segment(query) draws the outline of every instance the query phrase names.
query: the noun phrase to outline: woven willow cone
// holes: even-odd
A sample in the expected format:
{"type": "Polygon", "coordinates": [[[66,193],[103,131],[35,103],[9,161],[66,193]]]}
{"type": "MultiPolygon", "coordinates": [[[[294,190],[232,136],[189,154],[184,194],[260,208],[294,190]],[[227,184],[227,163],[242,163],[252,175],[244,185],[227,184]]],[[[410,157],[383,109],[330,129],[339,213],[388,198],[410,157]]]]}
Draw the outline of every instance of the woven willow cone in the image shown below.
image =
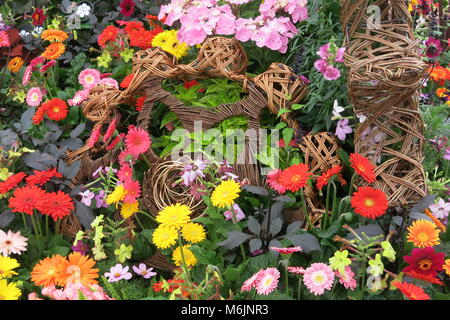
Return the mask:
{"type": "MultiPolygon", "coordinates": [[[[368,157],[377,165],[377,180],[373,185],[386,193],[390,207],[411,205],[426,195],[425,177],[422,163],[423,159],[424,127],[418,106],[418,89],[427,68],[418,53],[418,42],[414,38],[412,27],[412,20],[406,5],[406,1],[390,0],[382,0],[370,2],[366,0],[342,0],[341,18],[345,37],[345,64],[348,69],[348,81],[349,97],[356,114],[367,116],[366,120],[355,131],[355,152],[368,157]],[[381,17],[379,26],[373,26],[366,12],[370,3],[380,8],[381,17]]],[[[361,180],[360,185],[365,183],[361,180]]]]}

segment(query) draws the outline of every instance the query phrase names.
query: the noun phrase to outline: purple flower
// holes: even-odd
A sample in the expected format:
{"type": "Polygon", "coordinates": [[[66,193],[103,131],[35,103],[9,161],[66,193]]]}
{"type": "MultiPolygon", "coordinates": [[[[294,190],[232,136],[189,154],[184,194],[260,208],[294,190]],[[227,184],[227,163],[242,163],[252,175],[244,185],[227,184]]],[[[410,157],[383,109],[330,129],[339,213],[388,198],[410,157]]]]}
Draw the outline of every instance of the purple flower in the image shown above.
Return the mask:
{"type": "Polygon", "coordinates": [[[346,135],[352,132],[352,128],[348,125],[349,119],[342,119],[338,121],[335,134],[340,140],[344,141],[346,137],[346,135]]]}
{"type": "Polygon", "coordinates": [[[86,255],[89,248],[82,240],[78,240],[77,245],[71,247],[72,251],[77,252],[78,252],[82,255],[86,255]]]}
{"type": "Polygon", "coordinates": [[[340,77],[340,73],[339,69],[331,65],[327,65],[326,68],[325,72],[323,72],[325,80],[335,80],[339,78],[340,77]]]}
{"type": "Polygon", "coordinates": [[[110,268],[110,272],[106,272],[103,276],[108,277],[108,281],[111,282],[115,282],[123,279],[127,280],[131,279],[132,275],[129,271],[128,273],[129,268],[128,266],[124,267],[119,263],[114,266],[110,268]]]}
{"type": "Polygon", "coordinates": [[[206,188],[203,184],[197,184],[194,184],[190,187],[189,194],[193,196],[197,200],[201,200],[203,195],[207,195],[206,188]]]}
{"type": "MultiPolygon", "coordinates": [[[[233,203],[232,208],[236,217],[236,221],[240,221],[245,218],[245,215],[239,206],[240,205],[234,204],[233,203]]],[[[232,210],[228,210],[224,212],[225,220],[233,220],[233,213],[230,211],[232,210]]]]}
{"type": "Polygon", "coordinates": [[[89,207],[91,204],[92,199],[94,198],[95,194],[89,190],[84,191],[86,192],[81,192],[78,194],[82,196],[81,202],[84,204],[89,207]]]}
{"type": "Polygon", "coordinates": [[[318,51],[316,52],[322,59],[327,60],[330,55],[330,43],[328,43],[320,47],[318,51]]]}
{"type": "Polygon", "coordinates": [[[202,171],[206,169],[206,165],[204,161],[200,160],[196,160],[191,164],[187,164],[184,168],[182,175],[183,182],[186,186],[190,186],[197,178],[198,177],[205,177],[205,176],[202,171]]]}
{"type": "Polygon", "coordinates": [[[445,160],[450,160],[450,147],[448,147],[445,151],[445,153],[443,157],[445,160]]]}
{"type": "Polygon", "coordinates": [[[425,43],[426,47],[427,45],[426,51],[426,55],[430,58],[434,58],[438,56],[442,53],[443,49],[441,45],[441,41],[432,37],[429,37],[425,43]]]}
{"type": "Polygon", "coordinates": [[[445,202],[442,198],[437,202],[439,203],[431,204],[429,208],[434,216],[439,219],[446,219],[448,216],[450,212],[450,202],[445,202]]]}
{"type": "Polygon", "coordinates": [[[151,268],[147,269],[146,265],[144,263],[140,263],[138,267],[137,266],[133,266],[133,271],[137,274],[142,276],[146,279],[148,279],[157,274],[156,272],[153,272],[153,268],[151,268]]]}
{"type": "Polygon", "coordinates": [[[336,56],[334,61],[339,62],[344,62],[344,59],[345,47],[342,47],[337,50],[336,56]]]}
{"type": "Polygon", "coordinates": [[[109,207],[108,206],[105,201],[105,197],[106,195],[104,190],[100,190],[98,195],[96,197],[95,195],[96,207],[97,208],[105,207],[109,207]]]}

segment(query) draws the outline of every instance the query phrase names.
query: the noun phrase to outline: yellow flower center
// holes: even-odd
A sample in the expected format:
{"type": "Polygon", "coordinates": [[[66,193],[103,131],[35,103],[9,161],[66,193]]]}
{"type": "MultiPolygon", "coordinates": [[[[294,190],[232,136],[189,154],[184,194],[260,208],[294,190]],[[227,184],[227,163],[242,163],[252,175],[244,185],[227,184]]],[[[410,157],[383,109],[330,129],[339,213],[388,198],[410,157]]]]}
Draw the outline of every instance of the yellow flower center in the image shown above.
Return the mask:
{"type": "Polygon", "coordinates": [[[47,273],[47,274],[51,276],[55,274],[55,270],[56,269],[52,268],[48,270],[47,273]]]}
{"type": "Polygon", "coordinates": [[[292,175],[291,181],[294,182],[298,182],[301,178],[301,176],[299,175],[294,175],[293,177],[292,175]]]}
{"type": "Polygon", "coordinates": [[[80,278],[81,272],[79,266],[73,265],[67,268],[66,272],[71,274],[71,278],[72,277],[77,279],[80,278]]]}
{"type": "Polygon", "coordinates": [[[375,205],[375,201],[371,198],[365,198],[364,201],[364,205],[367,207],[373,207],[375,205]]]}
{"type": "Polygon", "coordinates": [[[226,191],[222,193],[222,197],[225,198],[229,196],[229,192],[226,192],[226,191]]]}
{"type": "Polygon", "coordinates": [[[53,112],[57,113],[61,110],[57,107],[54,107],[53,110],[53,112]]]}
{"type": "Polygon", "coordinates": [[[320,274],[316,274],[314,277],[314,282],[318,283],[320,284],[324,282],[324,277],[323,275],[319,273],[320,274]]]}
{"type": "Polygon", "coordinates": [[[420,260],[418,264],[420,269],[423,270],[429,270],[431,268],[432,264],[431,260],[427,259],[424,259],[420,260]]]}
{"type": "Polygon", "coordinates": [[[119,273],[115,273],[114,275],[115,277],[119,277],[122,275],[119,273]]]}
{"type": "Polygon", "coordinates": [[[364,166],[360,165],[357,166],[357,167],[359,171],[364,172],[366,171],[366,168],[364,166]]]}
{"type": "Polygon", "coordinates": [[[417,239],[422,242],[425,242],[429,240],[429,237],[427,233],[423,232],[422,232],[417,235],[417,239]]]}
{"type": "Polygon", "coordinates": [[[270,286],[272,284],[273,280],[273,278],[271,277],[269,277],[265,280],[264,285],[266,286],[270,286]]]}
{"type": "Polygon", "coordinates": [[[94,79],[92,75],[88,75],[85,77],[85,81],[89,83],[91,83],[95,80],[94,79]]]}

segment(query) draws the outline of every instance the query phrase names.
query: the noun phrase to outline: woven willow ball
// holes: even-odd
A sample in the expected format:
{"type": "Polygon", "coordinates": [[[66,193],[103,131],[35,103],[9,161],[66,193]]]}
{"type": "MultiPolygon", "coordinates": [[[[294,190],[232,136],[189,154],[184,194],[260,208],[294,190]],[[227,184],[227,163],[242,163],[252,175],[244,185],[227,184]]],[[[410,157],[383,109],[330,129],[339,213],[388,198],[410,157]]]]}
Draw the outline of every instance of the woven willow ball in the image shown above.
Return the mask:
{"type": "Polygon", "coordinates": [[[231,74],[244,74],[247,67],[248,59],[245,51],[238,40],[233,38],[215,37],[211,38],[208,38],[203,44],[199,52],[195,68],[206,71],[209,73],[219,73],[227,77],[231,74]]]}
{"type": "Polygon", "coordinates": [[[103,122],[110,118],[113,112],[114,112],[113,107],[114,108],[125,100],[125,97],[120,90],[108,85],[99,85],[90,90],[90,91],[88,100],[83,104],[83,112],[86,118],[94,122],[103,122]]]}
{"type": "MultiPolygon", "coordinates": [[[[133,61],[132,73],[139,76],[142,80],[146,78],[150,75],[155,75],[164,78],[170,77],[171,73],[174,71],[174,67],[176,63],[175,58],[171,55],[158,47],[154,47],[149,49],[137,51],[134,56],[133,61]]],[[[140,83],[142,81],[136,81],[136,83],[140,83]]],[[[133,79],[132,83],[133,83],[135,79],[133,79]]]]}

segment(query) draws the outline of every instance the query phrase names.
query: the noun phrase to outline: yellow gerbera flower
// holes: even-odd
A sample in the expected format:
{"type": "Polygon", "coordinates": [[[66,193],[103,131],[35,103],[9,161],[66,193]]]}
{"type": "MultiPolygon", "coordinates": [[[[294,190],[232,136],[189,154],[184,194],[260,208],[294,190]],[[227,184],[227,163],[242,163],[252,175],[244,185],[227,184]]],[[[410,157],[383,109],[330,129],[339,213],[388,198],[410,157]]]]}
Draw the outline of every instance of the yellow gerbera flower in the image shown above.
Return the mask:
{"type": "Polygon", "coordinates": [[[164,225],[160,225],[154,232],[152,238],[153,242],[155,246],[161,249],[165,249],[170,247],[174,245],[175,244],[178,237],[178,233],[174,227],[169,227],[164,225]]]}
{"type": "Polygon", "coordinates": [[[226,180],[228,181],[223,181],[220,185],[216,187],[212,194],[211,199],[213,205],[217,207],[222,208],[228,207],[234,204],[234,200],[239,196],[240,188],[240,184],[232,180],[226,180]]]}
{"type": "Polygon", "coordinates": [[[440,231],[434,223],[430,221],[421,219],[414,221],[412,225],[408,229],[409,232],[407,237],[407,241],[414,243],[415,246],[421,248],[434,246],[440,243],[439,240],[439,233],[440,231]]]}
{"type": "Polygon", "coordinates": [[[120,213],[123,218],[126,219],[130,217],[135,213],[139,211],[139,206],[138,201],[136,201],[132,203],[123,203],[120,213]]]}
{"type": "Polygon", "coordinates": [[[13,271],[16,268],[20,266],[16,259],[11,258],[0,255],[0,279],[9,278],[14,275],[17,275],[17,272],[13,271]]]}
{"type": "Polygon", "coordinates": [[[448,276],[450,276],[450,259],[446,259],[445,261],[445,265],[444,263],[443,268],[448,276]]]}
{"type": "Polygon", "coordinates": [[[18,300],[21,295],[21,292],[17,287],[15,283],[8,283],[7,281],[3,279],[4,280],[0,280],[0,300],[18,300]]]}
{"type": "MultiPolygon", "coordinates": [[[[193,266],[197,264],[197,260],[195,256],[192,252],[192,251],[188,249],[191,245],[184,245],[186,246],[182,246],[182,249],[185,261],[187,266],[193,266]]],[[[175,263],[176,266],[181,266],[182,260],[181,252],[180,247],[178,247],[174,250],[172,258],[175,263]]]]}
{"type": "Polygon", "coordinates": [[[117,203],[122,200],[125,196],[126,194],[126,190],[123,185],[118,185],[111,194],[108,195],[106,201],[107,204],[110,205],[114,203],[117,207],[117,203]]]}
{"type": "Polygon", "coordinates": [[[182,231],[182,235],[185,240],[193,243],[197,243],[203,241],[206,237],[206,235],[205,230],[203,226],[197,223],[188,223],[183,226],[182,231]]]}
{"type": "Polygon", "coordinates": [[[165,51],[173,55],[178,59],[179,59],[187,55],[189,47],[186,43],[178,41],[177,35],[178,31],[176,30],[168,30],[158,34],[153,38],[152,42],[152,46],[161,48],[165,51]]]}
{"type": "Polygon", "coordinates": [[[185,205],[181,205],[180,203],[176,203],[178,204],[168,206],[161,210],[155,220],[163,225],[174,227],[178,229],[190,221],[190,217],[191,211],[189,207],[185,205]]]}

